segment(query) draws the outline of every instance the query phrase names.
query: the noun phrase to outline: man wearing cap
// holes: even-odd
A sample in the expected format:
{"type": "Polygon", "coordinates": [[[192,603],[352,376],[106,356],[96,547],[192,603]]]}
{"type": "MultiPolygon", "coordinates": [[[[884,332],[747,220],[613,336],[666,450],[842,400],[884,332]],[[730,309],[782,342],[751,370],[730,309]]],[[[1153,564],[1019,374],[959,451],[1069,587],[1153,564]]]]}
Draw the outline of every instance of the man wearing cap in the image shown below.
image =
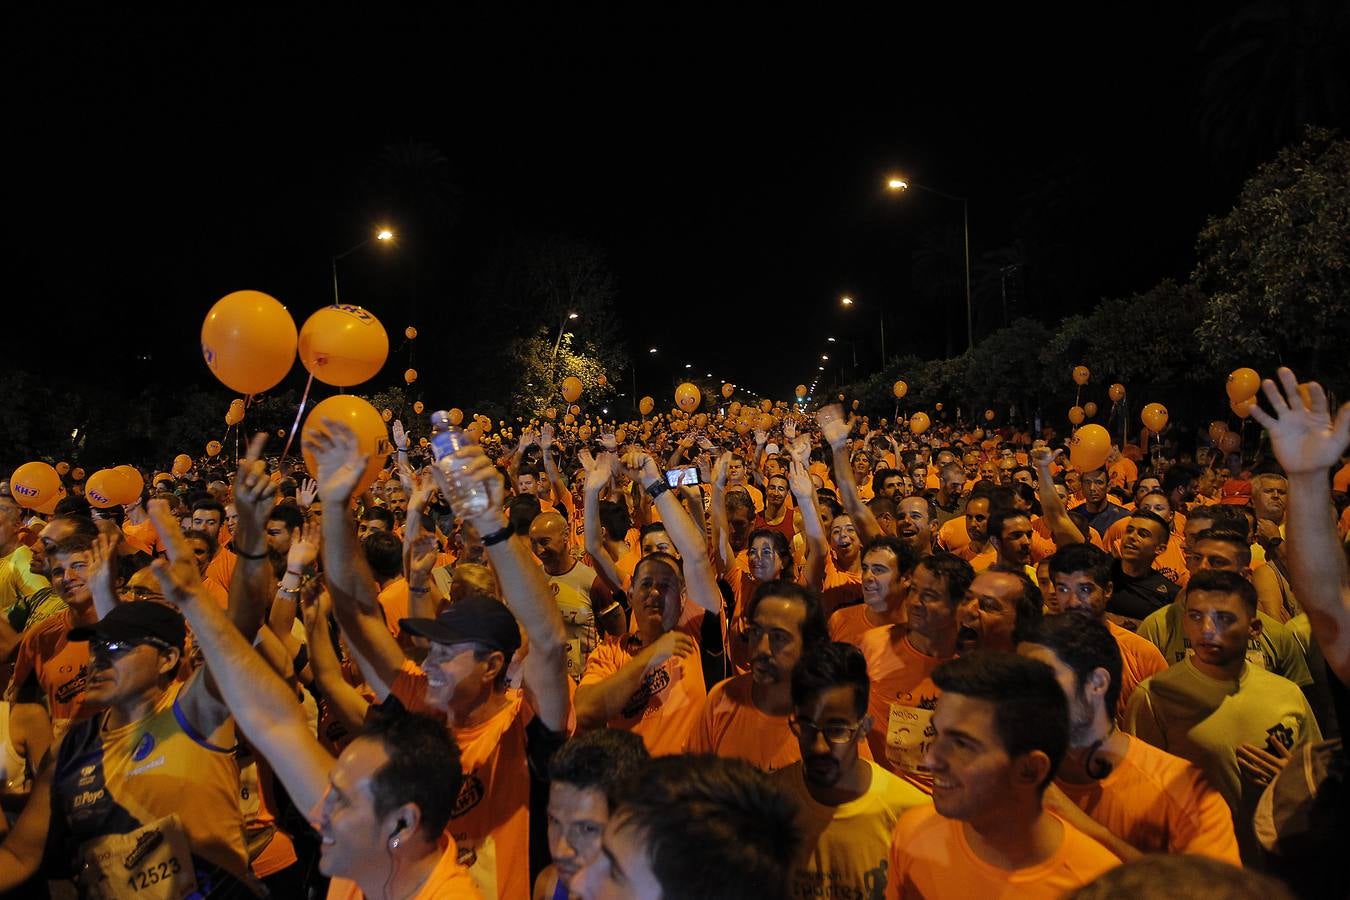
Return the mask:
{"type": "Polygon", "coordinates": [[[37,870],[50,829],[78,849],[74,862],[88,866],[82,875],[86,890],[95,891],[100,880],[143,886],[169,879],[186,895],[192,887],[209,896],[246,896],[249,871],[239,799],[239,774],[234,760],[235,728],[228,710],[209,688],[205,673],[198,671],[184,683],[174,682],[182,658],[186,629],[181,614],[154,600],[121,603],[99,622],[70,630],[69,641],[89,643],[91,660],[85,702],[105,708],[99,715],[74,723],[61,742],[53,764],[43,766],[29,802],[0,851],[0,893],[22,882],[37,870]]]}
{"type": "MultiPolygon", "coordinates": [[[[542,569],[531,557],[527,542],[514,540],[502,510],[505,494],[503,479],[478,445],[459,451],[456,480],[488,492],[487,510],[464,518],[481,536],[498,578],[506,605],[484,596],[462,598],[435,619],[403,619],[400,628],[432,643],[421,666],[408,659],[389,631],[378,606],[376,584],[358,547],[349,503],[367,462],[354,434],[345,425],[325,420],[324,429],[307,439],[304,447],[316,460],[319,495],[328,511],[323,520],[323,561],[335,612],[351,650],[382,707],[444,716],[460,748],[463,777],[448,830],[459,848],[459,856],[485,895],[511,900],[528,899],[529,779],[526,756],[544,761],[570,730],[572,714],[563,624],[542,569]],[[522,626],[530,645],[520,664],[523,690],[508,686],[508,667],[520,646],[522,626]]],[[[456,495],[440,474],[442,495],[456,495]]]]}

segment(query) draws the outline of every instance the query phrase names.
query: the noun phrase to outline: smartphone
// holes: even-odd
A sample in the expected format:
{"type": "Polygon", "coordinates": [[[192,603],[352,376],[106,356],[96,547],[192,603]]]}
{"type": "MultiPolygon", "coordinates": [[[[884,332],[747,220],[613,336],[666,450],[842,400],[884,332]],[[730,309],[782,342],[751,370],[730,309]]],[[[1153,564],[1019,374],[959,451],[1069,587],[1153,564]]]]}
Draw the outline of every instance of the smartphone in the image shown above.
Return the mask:
{"type": "Polygon", "coordinates": [[[676,487],[700,484],[699,470],[697,466],[687,466],[666,471],[666,480],[671,487],[676,487]]]}

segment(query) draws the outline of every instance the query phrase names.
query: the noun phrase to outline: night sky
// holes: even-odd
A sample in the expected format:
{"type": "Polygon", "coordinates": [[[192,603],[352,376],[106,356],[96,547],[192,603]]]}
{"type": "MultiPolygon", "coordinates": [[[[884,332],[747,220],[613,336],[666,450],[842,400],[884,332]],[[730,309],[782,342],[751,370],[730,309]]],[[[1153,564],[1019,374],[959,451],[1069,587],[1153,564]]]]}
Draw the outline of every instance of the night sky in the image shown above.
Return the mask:
{"type": "MultiPolygon", "coordinates": [[[[925,303],[912,259],[925,240],[960,225],[960,205],[922,194],[886,195],[882,181],[892,171],[970,199],[972,259],[1021,241],[1038,262],[1024,266],[1009,314],[1055,319],[1191,270],[1193,239],[1205,216],[1226,211],[1250,165],[1273,154],[1279,135],[1217,148],[1199,126],[1204,79],[1216,56],[1204,37],[1230,14],[1226,7],[1172,4],[1094,21],[1068,14],[976,11],[922,21],[900,6],[820,18],[676,8],[576,18],[560,9],[493,21],[459,17],[271,13],[245,18],[130,18],[123,9],[90,19],[11,20],[8,118],[10,315],[55,340],[25,345],[17,364],[104,379],[210,381],[197,346],[201,320],[215,298],[242,287],[272,292],[300,321],[331,298],[328,260],[388,222],[404,238],[396,248],[367,246],[341,263],[343,299],[370,307],[394,335],[415,321],[428,400],[454,377],[454,341],[492,339],[455,328],[459,315],[475,302],[482,260],[528,235],[571,234],[602,246],[618,279],[623,323],[646,393],[686,363],[783,398],[814,374],[823,334],[858,337],[861,368],[877,365],[876,315],[886,307],[888,351],[935,356],[965,348],[959,309],[925,303]],[[432,146],[449,161],[414,215],[382,174],[382,153],[432,146]],[[858,297],[857,310],[841,313],[840,294],[858,297]]],[[[999,297],[981,296],[977,318],[981,332],[1002,324],[999,297]]],[[[404,364],[393,358],[381,381],[394,384],[404,364]]]]}

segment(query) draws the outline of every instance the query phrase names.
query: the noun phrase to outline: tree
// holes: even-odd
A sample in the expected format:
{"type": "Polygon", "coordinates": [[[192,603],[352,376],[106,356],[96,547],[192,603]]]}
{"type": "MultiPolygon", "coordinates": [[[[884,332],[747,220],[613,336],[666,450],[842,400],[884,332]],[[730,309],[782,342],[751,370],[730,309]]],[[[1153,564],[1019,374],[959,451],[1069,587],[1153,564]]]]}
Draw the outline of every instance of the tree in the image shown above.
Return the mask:
{"type": "Polygon", "coordinates": [[[516,339],[510,346],[508,357],[513,365],[510,408],[535,414],[550,406],[560,409],[568,405],[562,395],[562,382],[569,377],[577,377],[582,381],[583,391],[579,404],[596,412],[616,397],[614,384],[599,385],[600,376],[605,375],[608,381],[607,368],[595,357],[574,350],[572,334],[564,334],[554,355],[555,338],[542,329],[529,337],[516,339]]]}
{"type": "Polygon", "coordinates": [[[1198,337],[1209,362],[1220,370],[1239,363],[1267,370],[1279,363],[1342,381],[1350,370],[1345,348],[1350,340],[1350,143],[1324,129],[1312,128],[1300,143],[1282,150],[1273,161],[1262,165],[1243,186],[1237,204],[1226,216],[1208,221],[1197,243],[1198,264],[1192,280],[1207,297],[1198,337]]]}

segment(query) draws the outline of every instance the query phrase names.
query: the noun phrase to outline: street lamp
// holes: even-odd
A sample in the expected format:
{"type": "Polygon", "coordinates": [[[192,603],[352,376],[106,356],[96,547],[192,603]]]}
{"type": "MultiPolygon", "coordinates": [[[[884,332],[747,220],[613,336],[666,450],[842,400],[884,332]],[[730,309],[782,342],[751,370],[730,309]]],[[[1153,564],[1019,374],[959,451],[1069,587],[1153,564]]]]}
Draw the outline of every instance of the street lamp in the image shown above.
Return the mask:
{"type": "Polygon", "coordinates": [[[337,272],[337,262],[368,244],[372,239],[384,242],[392,241],[395,235],[389,228],[380,228],[373,236],[365,239],[343,252],[330,258],[334,296],[334,305],[340,305],[337,272]]]}
{"type": "Polygon", "coordinates": [[[969,240],[968,198],[956,196],[903,178],[893,176],[887,179],[887,188],[893,192],[903,192],[913,187],[962,204],[963,214],[965,287],[968,342],[968,349],[973,347],[973,325],[971,291],[971,277],[969,240]]]}
{"type": "MultiPolygon", "coordinates": [[[[882,360],[881,364],[883,369],[886,361],[885,344],[884,319],[884,309],[879,309],[879,315],[880,337],[882,360]]],[[[855,302],[851,296],[845,295],[840,298],[841,305],[847,308],[854,306],[855,302]]],[[[856,369],[856,345],[854,348],[854,365],[856,369]]]]}
{"type": "Polygon", "coordinates": [[[556,359],[564,329],[567,321],[571,320],[575,320],[579,318],[579,313],[569,311],[561,321],[557,338],[552,353],[552,359],[556,359]]]}

